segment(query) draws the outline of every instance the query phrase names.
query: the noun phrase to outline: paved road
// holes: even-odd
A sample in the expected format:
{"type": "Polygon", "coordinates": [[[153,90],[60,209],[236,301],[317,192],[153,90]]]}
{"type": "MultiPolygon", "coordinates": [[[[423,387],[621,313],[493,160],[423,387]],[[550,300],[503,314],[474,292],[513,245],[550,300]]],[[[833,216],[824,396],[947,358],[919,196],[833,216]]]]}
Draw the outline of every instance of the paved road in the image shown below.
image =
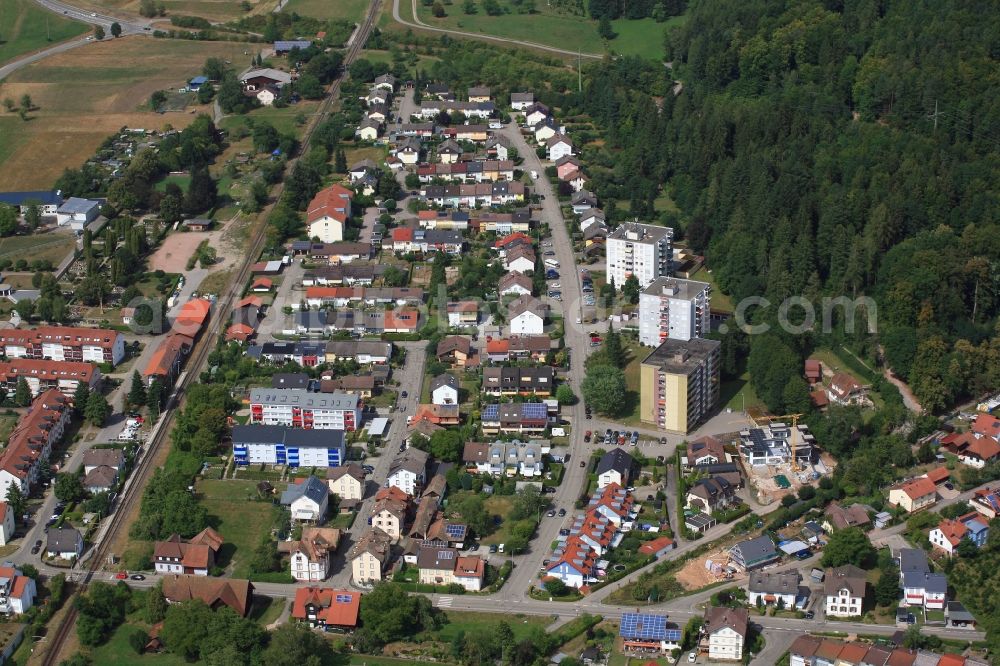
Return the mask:
{"type": "MultiPolygon", "coordinates": [[[[102,26],[110,39],[110,27],[112,23],[118,22],[122,29],[122,35],[151,34],[150,21],[137,21],[83,10],[58,0],[35,0],[40,6],[56,14],[88,24],[102,26]]],[[[0,69],[0,81],[14,72],[28,65],[56,54],[65,52],[82,46],[93,41],[93,36],[85,36],[79,38],[63,42],[46,49],[27,55],[3,65],[0,69]]]]}
{"type": "Polygon", "coordinates": [[[416,0],[411,0],[414,22],[403,19],[399,11],[400,0],[393,0],[393,18],[396,22],[413,28],[489,41],[517,46],[521,46],[571,56],[592,59],[602,59],[603,55],[585,53],[553,47],[532,42],[499,37],[484,34],[461,31],[450,29],[434,27],[422,22],[419,18],[417,10],[416,0]]]}

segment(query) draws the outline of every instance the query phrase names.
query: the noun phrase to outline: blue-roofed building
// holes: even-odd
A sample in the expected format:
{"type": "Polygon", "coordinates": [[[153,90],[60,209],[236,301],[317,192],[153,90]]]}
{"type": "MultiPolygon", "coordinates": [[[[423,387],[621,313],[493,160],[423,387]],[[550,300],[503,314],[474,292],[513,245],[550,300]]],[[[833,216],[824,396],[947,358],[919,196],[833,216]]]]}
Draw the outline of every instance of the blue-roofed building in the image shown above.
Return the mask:
{"type": "Polygon", "coordinates": [[[675,649],[680,649],[682,632],[678,626],[669,622],[667,615],[661,615],[641,613],[623,613],[618,634],[623,640],[623,648],[626,652],[639,653],[653,653],[666,654],[675,649]]]}
{"type": "Polygon", "coordinates": [[[204,84],[208,83],[208,78],[205,76],[197,76],[188,81],[188,88],[193,91],[198,91],[204,84]]]}
{"type": "Polygon", "coordinates": [[[21,191],[19,192],[0,192],[0,204],[6,204],[18,208],[22,214],[26,213],[31,205],[39,205],[42,215],[53,216],[57,214],[57,210],[64,200],[58,191],[21,191]]]}
{"type": "Polygon", "coordinates": [[[542,403],[503,403],[484,406],[481,416],[483,433],[487,435],[494,435],[499,433],[538,434],[543,434],[548,426],[548,417],[546,405],[542,403]]]}
{"type": "Polygon", "coordinates": [[[313,43],[309,40],[280,40],[273,43],[275,55],[283,55],[288,53],[295,49],[302,50],[308,49],[313,43]]]}
{"type": "Polygon", "coordinates": [[[343,430],[329,429],[300,429],[274,425],[236,425],[233,430],[232,437],[234,460],[237,465],[266,464],[287,465],[291,467],[337,467],[343,464],[345,457],[345,439],[343,430]]]}

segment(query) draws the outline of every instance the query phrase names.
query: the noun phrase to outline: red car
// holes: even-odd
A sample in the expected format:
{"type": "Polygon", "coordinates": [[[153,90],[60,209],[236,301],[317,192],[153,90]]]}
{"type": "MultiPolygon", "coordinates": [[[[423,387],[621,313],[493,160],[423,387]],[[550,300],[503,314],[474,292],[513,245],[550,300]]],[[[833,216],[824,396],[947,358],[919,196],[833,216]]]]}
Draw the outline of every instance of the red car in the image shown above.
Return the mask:
{"type": "Polygon", "coordinates": [[[128,578],[128,574],[125,572],[119,572],[115,574],[115,579],[120,580],[125,580],[128,578]]]}
{"type": "Polygon", "coordinates": [[[584,438],[584,442],[591,442],[592,432],[588,430],[588,431],[585,432],[584,438]]]}

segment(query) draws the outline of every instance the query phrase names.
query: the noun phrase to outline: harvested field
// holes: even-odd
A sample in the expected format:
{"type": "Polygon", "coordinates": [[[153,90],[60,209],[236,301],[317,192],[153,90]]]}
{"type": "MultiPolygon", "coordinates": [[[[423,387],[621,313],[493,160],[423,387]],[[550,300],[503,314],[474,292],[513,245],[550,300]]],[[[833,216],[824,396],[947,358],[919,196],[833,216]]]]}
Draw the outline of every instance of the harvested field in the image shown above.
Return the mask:
{"type": "Polygon", "coordinates": [[[26,122],[4,116],[0,131],[0,180],[10,190],[50,188],[66,167],[78,167],[91,156],[106,137],[124,127],[160,128],[167,124],[182,128],[192,121],[198,112],[211,112],[208,106],[191,106],[184,112],[153,113],[145,110],[149,97],[156,90],[177,88],[199,73],[205,60],[214,56],[238,62],[244,59],[242,44],[124,37],[120,39],[93,43],[64,54],[58,54],[15,72],[0,87],[1,96],[17,99],[27,92],[38,108],[26,122]],[[36,159],[41,154],[47,155],[45,161],[36,159]]]}
{"type": "Polygon", "coordinates": [[[201,242],[211,237],[211,232],[178,232],[169,235],[149,259],[149,271],[162,270],[169,272],[184,272],[188,260],[195,252],[201,242]]]}
{"type": "MultiPolygon", "coordinates": [[[[715,564],[724,566],[728,560],[728,556],[724,550],[717,550],[705,555],[688,561],[675,575],[676,580],[688,591],[696,590],[727,579],[722,575],[713,573],[706,567],[706,563],[709,559],[715,564]]],[[[729,580],[736,581],[743,580],[746,576],[742,574],[737,574],[729,580]]]]}

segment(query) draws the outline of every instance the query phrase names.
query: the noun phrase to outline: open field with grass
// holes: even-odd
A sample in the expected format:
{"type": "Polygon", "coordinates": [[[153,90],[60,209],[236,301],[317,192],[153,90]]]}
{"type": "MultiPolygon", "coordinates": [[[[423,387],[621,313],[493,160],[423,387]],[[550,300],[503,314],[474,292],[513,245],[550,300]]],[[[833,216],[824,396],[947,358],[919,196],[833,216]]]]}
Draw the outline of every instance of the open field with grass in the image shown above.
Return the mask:
{"type": "Polygon", "coordinates": [[[96,648],[92,649],[89,653],[94,664],[114,664],[118,666],[180,666],[187,663],[182,656],[168,653],[153,653],[138,655],[129,643],[129,636],[138,631],[144,631],[148,629],[127,622],[115,630],[108,642],[96,648]]]}
{"type": "MultiPolygon", "coordinates": [[[[155,23],[154,28],[170,29],[169,16],[174,15],[199,16],[213,22],[226,22],[251,14],[267,13],[273,10],[279,0],[248,0],[251,6],[249,11],[242,10],[240,2],[229,0],[162,0],[166,11],[166,17],[155,23]]],[[[77,0],[76,6],[97,11],[104,10],[120,16],[139,17],[140,0],[77,0]]]]}
{"type": "Polygon", "coordinates": [[[481,539],[481,543],[487,545],[505,543],[510,537],[510,523],[505,518],[510,514],[512,506],[512,500],[511,496],[501,496],[493,495],[485,500],[485,507],[491,516],[499,516],[505,520],[493,533],[481,539]]]}
{"type": "Polygon", "coordinates": [[[360,23],[366,12],[369,4],[368,0],[289,0],[282,11],[287,12],[294,12],[301,15],[326,20],[344,20],[356,23],[360,23]]]}
{"type": "MultiPolygon", "coordinates": [[[[489,16],[481,9],[474,15],[464,14],[459,3],[446,6],[447,16],[435,19],[430,8],[418,2],[417,7],[418,18],[429,26],[442,27],[532,42],[569,50],[576,50],[586,54],[601,54],[604,50],[604,44],[597,32],[597,21],[588,18],[549,11],[543,3],[535,14],[505,14],[498,16],[489,16]]],[[[664,30],[682,21],[684,17],[678,17],[659,24],[652,19],[631,20],[621,19],[612,22],[614,32],[619,36],[607,43],[607,49],[616,54],[634,55],[657,60],[664,58],[663,39],[664,30]]],[[[401,14],[404,7],[410,13],[410,2],[401,0],[401,14]]]]}
{"type": "Polygon", "coordinates": [[[254,110],[244,116],[229,116],[223,119],[221,126],[226,129],[232,130],[238,127],[246,127],[245,118],[251,117],[255,120],[266,121],[273,125],[279,132],[299,135],[303,130],[307,120],[317,109],[319,102],[315,101],[303,101],[285,108],[269,107],[262,107],[254,110]]]}
{"type": "Polygon", "coordinates": [[[198,73],[207,57],[219,57],[238,63],[244,60],[242,44],[125,37],[121,39],[93,43],[68,53],[58,54],[28,66],[11,75],[0,87],[0,97],[18,99],[25,93],[30,94],[37,108],[26,122],[0,114],[0,181],[10,190],[49,188],[66,167],[78,167],[91,156],[106,137],[124,127],[161,128],[168,124],[178,128],[188,125],[198,112],[211,112],[209,106],[192,106],[182,112],[153,113],[145,110],[149,97],[156,90],[178,88],[198,73]]]}
{"type": "Polygon", "coordinates": [[[691,279],[697,281],[709,283],[712,287],[711,292],[712,309],[721,312],[734,312],[734,307],[731,298],[727,295],[723,293],[717,284],[713,274],[707,269],[702,267],[692,275],[691,279]]]}
{"type": "Polygon", "coordinates": [[[7,441],[10,434],[16,425],[19,417],[15,414],[10,416],[4,415],[0,417],[0,440],[7,441]]]}
{"type": "Polygon", "coordinates": [[[75,235],[71,232],[52,232],[48,233],[25,236],[14,236],[0,239],[0,259],[9,259],[13,261],[24,258],[30,262],[37,260],[49,260],[56,266],[70,253],[75,245],[75,235]]]}
{"type": "Polygon", "coordinates": [[[478,629],[491,627],[502,621],[507,622],[511,627],[515,641],[520,641],[528,637],[533,627],[544,627],[550,624],[552,619],[546,616],[506,615],[501,615],[490,613],[454,611],[446,611],[448,622],[439,630],[433,633],[429,638],[444,642],[451,642],[461,632],[469,634],[478,629]]]}
{"type": "Polygon", "coordinates": [[[263,537],[270,529],[273,522],[273,507],[270,503],[257,501],[256,481],[208,479],[197,482],[196,493],[200,502],[208,510],[210,523],[224,537],[225,543],[220,551],[219,566],[229,566],[232,577],[247,578],[249,574],[248,563],[253,551],[260,543],[263,537]]]}
{"type": "Polygon", "coordinates": [[[0,0],[0,64],[5,63],[25,54],[40,50],[54,44],[90,32],[89,26],[57,15],[42,8],[32,0],[0,0]]]}

